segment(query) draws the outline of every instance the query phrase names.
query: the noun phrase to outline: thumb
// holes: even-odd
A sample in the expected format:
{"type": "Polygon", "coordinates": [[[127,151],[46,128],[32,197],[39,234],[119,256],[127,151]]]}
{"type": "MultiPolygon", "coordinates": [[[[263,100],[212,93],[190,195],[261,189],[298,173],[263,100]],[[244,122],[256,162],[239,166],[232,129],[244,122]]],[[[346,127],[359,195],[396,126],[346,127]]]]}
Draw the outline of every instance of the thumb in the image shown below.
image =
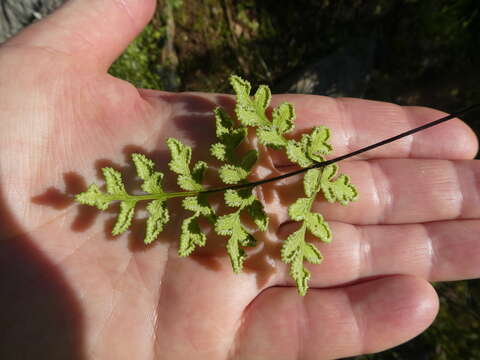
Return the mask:
{"type": "Polygon", "coordinates": [[[63,53],[69,56],[79,65],[106,71],[112,63],[141,31],[151,18],[155,8],[156,0],[69,0],[51,15],[28,27],[7,42],[8,45],[38,47],[63,53]]]}

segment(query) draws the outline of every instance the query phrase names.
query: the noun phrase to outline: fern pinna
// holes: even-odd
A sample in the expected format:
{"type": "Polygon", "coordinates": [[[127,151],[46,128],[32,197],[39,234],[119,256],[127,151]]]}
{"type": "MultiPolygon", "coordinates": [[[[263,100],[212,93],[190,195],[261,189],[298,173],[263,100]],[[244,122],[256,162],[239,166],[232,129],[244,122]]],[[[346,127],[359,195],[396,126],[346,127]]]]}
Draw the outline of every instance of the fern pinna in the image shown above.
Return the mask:
{"type": "Polygon", "coordinates": [[[247,135],[249,127],[254,128],[259,144],[280,151],[285,151],[290,161],[305,169],[294,173],[304,173],[303,183],[305,196],[298,199],[288,207],[289,218],[299,223],[299,228],[286,238],[281,249],[281,260],[290,266],[290,273],[297,285],[299,294],[306,295],[310,273],[304,266],[305,261],[315,264],[322,262],[322,255],[314,244],[306,240],[307,232],[324,242],[329,243],[332,239],[332,233],[328,224],[321,215],[312,211],[312,205],[320,192],[328,202],[336,202],[345,205],[358,198],[358,193],[347,175],[338,175],[338,165],[325,163],[325,156],[333,151],[329,141],[331,135],[328,128],[323,126],[316,127],[296,141],[288,135],[294,130],[295,111],[292,104],[283,103],[274,108],[269,119],[267,112],[271,99],[270,89],[262,84],[251,97],[251,86],[249,82],[235,75],[229,78],[236,95],[235,120],[221,108],[214,109],[217,142],[210,147],[211,155],[223,163],[217,174],[226,187],[212,189],[204,184],[204,175],[209,167],[203,160],[191,165],[192,149],[176,139],[170,138],[166,141],[172,157],[168,167],[177,175],[177,183],[181,190],[177,192],[165,192],[162,187],[163,174],[155,170],[155,163],[142,154],[131,154],[138,176],[143,182],[142,187],[143,195],[131,195],[126,192],[120,172],[108,167],[102,169],[106,185],[105,193],[95,184],[90,185],[86,191],[76,196],[78,203],[94,206],[105,211],[112,202],[120,201],[120,211],[112,231],[113,235],[121,234],[129,228],[133,219],[137,202],[146,200],[148,216],[146,223],[145,243],[149,244],[156,239],[169,221],[168,200],[177,197],[183,197],[182,205],[191,215],[182,221],[178,252],[179,256],[188,256],[198,247],[205,246],[207,238],[199,223],[199,218],[204,218],[215,230],[217,234],[227,237],[226,248],[234,272],[240,272],[247,257],[245,249],[256,245],[256,240],[247,226],[242,223],[242,214],[249,216],[260,231],[267,231],[268,217],[261,202],[256,198],[252,188],[278,178],[249,182],[248,178],[258,160],[258,151],[251,149],[240,157],[237,149],[247,135]],[[224,214],[217,214],[209,202],[209,194],[223,192],[225,204],[230,211],[224,214]]]}

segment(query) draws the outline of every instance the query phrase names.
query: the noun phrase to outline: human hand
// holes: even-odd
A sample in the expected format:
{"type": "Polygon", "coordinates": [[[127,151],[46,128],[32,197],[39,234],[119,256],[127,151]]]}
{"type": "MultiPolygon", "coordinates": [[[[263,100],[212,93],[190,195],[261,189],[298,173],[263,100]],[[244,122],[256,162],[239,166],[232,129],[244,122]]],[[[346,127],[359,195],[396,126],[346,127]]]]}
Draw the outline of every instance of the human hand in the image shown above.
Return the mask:
{"type": "MultiPolygon", "coordinates": [[[[25,30],[0,48],[0,116],[3,125],[0,137],[0,287],[1,359],[93,359],[330,359],[383,350],[396,345],[423,331],[437,314],[438,298],[428,281],[460,280],[479,276],[480,245],[476,239],[480,229],[478,202],[480,166],[471,159],[478,150],[475,135],[457,119],[365,154],[362,158],[340,163],[342,171],[350,175],[360,194],[359,201],[344,207],[319,202],[315,205],[329,222],[334,234],[333,243],[320,247],[325,259],[322,265],[311,267],[312,279],[307,297],[300,297],[278,257],[280,243],[291,230],[286,213],[289,198],[300,194],[299,183],[266,185],[258,191],[270,193],[267,209],[273,218],[262,249],[247,261],[243,275],[233,275],[222,244],[215,240],[190,258],[177,258],[175,229],[165,232],[152,247],[144,248],[134,234],[113,240],[104,231],[111,215],[88,212],[58,194],[84,191],[80,176],[92,182],[103,159],[123,165],[126,152],[139,149],[162,161],[165,139],[171,135],[193,145],[195,157],[206,157],[212,131],[211,110],[220,102],[229,105],[228,97],[214,94],[177,94],[140,90],[106,74],[109,65],[148,21],[156,1],[142,0],[71,1],[52,16],[25,30]]],[[[442,116],[438,111],[353,99],[332,100],[321,96],[274,96],[274,105],[287,100],[296,105],[299,131],[321,123],[332,129],[335,154],[343,154],[442,116]]],[[[263,153],[272,162],[268,170],[272,175],[290,170],[289,164],[273,151],[263,153]]]]}

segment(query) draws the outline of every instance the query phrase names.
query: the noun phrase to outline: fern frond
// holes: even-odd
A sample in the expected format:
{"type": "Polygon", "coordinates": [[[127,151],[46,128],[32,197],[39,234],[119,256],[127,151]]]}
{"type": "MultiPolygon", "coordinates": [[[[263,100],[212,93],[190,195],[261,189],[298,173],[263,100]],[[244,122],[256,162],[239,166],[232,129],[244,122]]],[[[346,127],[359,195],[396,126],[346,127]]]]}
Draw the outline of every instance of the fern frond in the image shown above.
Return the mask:
{"type": "Polygon", "coordinates": [[[282,102],[272,110],[270,120],[267,112],[272,96],[269,88],[262,84],[251,97],[251,83],[235,75],[230,77],[230,82],[236,94],[235,120],[219,107],[214,110],[217,142],[210,146],[210,154],[221,163],[217,174],[228,187],[217,189],[210,189],[203,186],[204,176],[209,166],[204,160],[192,164],[192,148],[173,138],[166,139],[171,158],[168,164],[171,171],[176,174],[178,186],[184,191],[178,192],[165,192],[162,187],[163,173],[156,171],[154,161],[141,154],[131,154],[138,177],[143,181],[141,188],[144,194],[134,195],[127,193],[121,173],[110,167],[102,169],[105,182],[105,192],[96,184],[90,185],[86,191],[75,197],[79,203],[96,207],[101,210],[106,210],[112,202],[120,202],[119,211],[112,233],[116,235],[123,233],[130,227],[135,214],[137,201],[148,201],[146,208],[148,214],[144,242],[149,244],[155,241],[171,218],[166,205],[166,200],[183,196],[182,207],[191,213],[181,223],[178,254],[183,257],[192,254],[197,247],[205,246],[207,237],[201,226],[201,220],[206,220],[219,235],[228,237],[226,247],[234,273],[240,272],[247,257],[246,248],[257,245],[251,230],[242,221],[242,215],[248,215],[260,232],[268,229],[268,217],[261,202],[256,198],[253,187],[271,180],[249,183],[248,179],[258,159],[258,152],[252,149],[240,154],[239,147],[246,137],[250,126],[255,129],[259,144],[277,150],[283,150],[291,161],[306,170],[303,181],[305,197],[299,198],[288,207],[288,214],[292,220],[299,222],[299,228],[287,237],[281,249],[281,259],[290,266],[290,274],[296,283],[300,294],[305,296],[311,274],[304,266],[304,262],[319,264],[323,258],[318,248],[306,239],[309,234],[326,243],[332,241],[332,232],[321,214],[312,212],[312,206],[319,192],[323,193],[325,200],[345,205],[358,198],[358,192],[350,182],[350,177],[338,173],[338,166],[334,164],[314,169],[333,149],[329,142],[331,136],[329,128],[317,126],[309,133],[302,134],[299,139],[292,138],[296,114],[292,104],[282,102]],[[218,216],[209,202],[209,194],[223,190],[225,205],[233,211],[218,216]]]}

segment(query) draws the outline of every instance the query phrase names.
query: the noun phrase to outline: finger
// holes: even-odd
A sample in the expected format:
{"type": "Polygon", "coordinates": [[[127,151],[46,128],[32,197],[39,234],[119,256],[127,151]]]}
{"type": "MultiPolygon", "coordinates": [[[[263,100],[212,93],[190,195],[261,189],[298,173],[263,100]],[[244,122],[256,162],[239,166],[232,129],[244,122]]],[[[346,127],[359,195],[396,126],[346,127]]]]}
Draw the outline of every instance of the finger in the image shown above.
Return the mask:
{"type": "Polygon", "coordinates": [[[480,161],[472,161],[425,160],[421,159],[411,160],[397,160],[377,160],[369,162],[347,162],[342,165],[342,172],[352,175],[352,182],[359,186],[360,197],[359,201],[348,206],[331,206],[319,201],[317,210],[324,213],[327,218],[360,224],[387,224],[410,223],[457,219],[475,219],[480,217],[480,209],[478,205],[480,198],[480,161]]]}
{"type": "Polygon", "coordinates": [[[79,65],[89,66],[101,70],[106,70],[148,22],[154,12],[156,0],[70,0],[59,9],[51,15],[25,29],[9,41],[7,45],[17,45],[42,48],[68,55],[72,59],[79,65]]]}
{"type": "Polygon", "coordinates": [[[252,302],[244,315],[243,324],[238,336],[235,358],[246,359],[304,359],[335,359],[360,354],[377,352],[397,345],[417,335],[430,325],[438,311],[438,299],[431,285],[424,281],[414,277],[394,276],[342,288],[318,290],[311,288],[305,298],[300,297],[294,288],[271,288],[264,291],[252,302]]]}
{"type": "MultiPolygon", "coordinates": [[[[374,277],[401,274],[421,277],[429,281],[453,281],[480,277],[480,243],[479,239],[480,229],[480,220],[465,220],[461,221],[450,221],[419,224],[355,226],[343,223],[333,222],[329,223],[334,235],[332,243],[328,244],[315,243],[325,258],[320,265],[306,265],[311,273],[310,287],[328,287],[355,282],[374,277]]],[[[272,281],[272,285],[295,286],[286,264],[279,265],[276,277],[272,281]]],[[[283,240],[297,228],[292,224],[282,228],[278,235],[283,240]]],[[[316,242],[312,236],[309,241],[316,242]]]]}
{"type": "MultiPolygon", "coordinates": [[[[422,125],[445,116],[445,113],[432,109],[420,107],[402,107],[391,103],[347,98],[339,99],[310,95],[275,95],[273,105],[286,101],[294,103],[297,117],[296,124],[297,133],[306,132],[314,126],[325,125],[331,129],[331,142],[334,148],[334,153],[329,158],[342,155],[356,150],[422,125]]],[[[459,119],[454,119],[447,122],[362,154],[359,158],[377,158],[394,157],[464,159],[474,158],[478,148],[478,141],[473,131],[459,119]]],[[[282,151],[270,151],[276,165],[280,167],[290,164],[282,151]]]]}
{"type": "MultiPolygon", "coordinates": [[[[348,161],[340,163],[340,172],[349,175],[353,184],[357,187],[359,194],[358,200],[345,206],[326,202],[320,194],[313,206],[313,210],[322,214],[326,220],[333,220],[356,224],[389,224],[412,223],[458,219],[473,219],[480,218],[480,208],[478,204],[480,200],[480,161],[473,160],[461,161],[414,159],[381,159],[368,161],[348,161]]],[[[261,187],[265,198],[268,202],[268,211],[275,214],[281,223],[289,220],[286,204],[291,204],[299,197],[304,196],[303,184],[299,176],[288,183],[270,184],[261,187]]]]}

